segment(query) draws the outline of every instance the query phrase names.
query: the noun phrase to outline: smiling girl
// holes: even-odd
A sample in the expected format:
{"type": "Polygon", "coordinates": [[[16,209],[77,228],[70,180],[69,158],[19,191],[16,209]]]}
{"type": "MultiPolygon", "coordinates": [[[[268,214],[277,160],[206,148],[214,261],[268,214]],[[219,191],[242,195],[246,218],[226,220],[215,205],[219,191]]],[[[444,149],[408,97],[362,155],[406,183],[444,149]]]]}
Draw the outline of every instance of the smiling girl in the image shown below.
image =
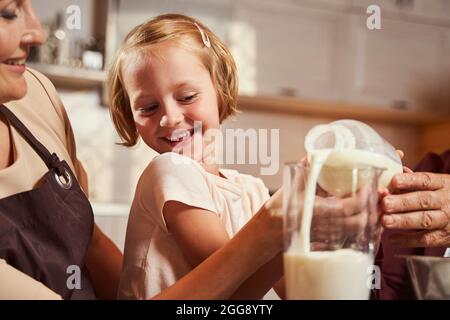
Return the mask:
{"type": "Polygon", "coordinates": [[[42,45],[45,41],[43,30],[29,0],[0,0],[0,299],[51,299],[55,298],[74,299],[116,298],[122,255],[115,245],[94,224],[92,209],[87,198],[87,178],[77,157],[73,133],[68,117],[54,87],[48,79],[38,72],[27,68],[25,62],[32,46],[42,45]],[[67,286],[68,266],[79,266],[80,289],[67,286]]]}
{"type": "MultiPolygon", "coordinates": [[[[119,290],[119,298],[138,299],[148,299],[159,293],[179,280],[217,250],[225,245],[262,206],[269,198],[268,190],[260,179],[231,170],[221,169],[217,163],[205,160],[209,156],[204,143],[200,152],[183,152],[196,148],[195,140],[204,141],[208,131],[219,129],[222,122],[237,110],[237,78],[234,60],[227,48],[207,27],[195,19],[181,15],[167,14],[156,18],[133,29],[126,38],[116,57],[109,74],[111,116],[125,146],[135,146],[139,137],[149,146],[161,154],[152,160],[140,177],[129,217],[124,255],[124,265],[119,290]],[[201,124],[202,130],[196,130],[197,124],[201,124]]],[[[234,298],[261,298],[280,276],[281,260],[277,260],[246,281],[234,294],[234,298]]]]}

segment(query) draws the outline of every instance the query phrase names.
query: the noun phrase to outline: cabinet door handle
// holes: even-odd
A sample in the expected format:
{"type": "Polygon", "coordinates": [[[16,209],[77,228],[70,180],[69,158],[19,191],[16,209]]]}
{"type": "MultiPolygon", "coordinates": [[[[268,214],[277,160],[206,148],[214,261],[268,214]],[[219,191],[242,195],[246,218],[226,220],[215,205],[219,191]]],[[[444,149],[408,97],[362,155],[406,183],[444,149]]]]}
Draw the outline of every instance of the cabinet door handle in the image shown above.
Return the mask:
{"type": "Polygon", "coordinates": [[[414,7],[414,0],[397,0],[395,1],[396,5],[399,9],[412,8],[414,7]]]}
{"type": "Polygon", "coordinates": [[[402,110],[408,110],[410,107],[410,103],[408,101],[404,100],[393,100],[391,106],[393,109],[402,110]]]}

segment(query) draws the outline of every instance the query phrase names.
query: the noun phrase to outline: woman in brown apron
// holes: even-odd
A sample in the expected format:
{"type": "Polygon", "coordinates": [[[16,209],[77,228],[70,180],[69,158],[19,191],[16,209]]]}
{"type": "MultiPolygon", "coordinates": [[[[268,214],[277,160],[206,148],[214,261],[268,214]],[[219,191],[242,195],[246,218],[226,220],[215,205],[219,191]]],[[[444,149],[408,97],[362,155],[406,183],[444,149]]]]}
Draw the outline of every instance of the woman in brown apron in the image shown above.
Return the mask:
{"type": "Polygon", "coordinates": [[[41,282],[51,289],[59,294],[65,299],[77,298],[94,299],[95,295],[89,278],[85,268],[85,257],[90,243],[94,225],[92,209],[69,166],[65,161],[61,161],[55,153],[51,154],[6,106],[0,104],[0,111],[13,126],[19,131],[45,163],[49,170],[43,177],[37,188],[30,191],[20,193],[0,200],[0,258],[5,259],[9,264],[41,282]],[[71,267],[80,268],[80,274],[79,285],[68,280],[71,267]]]}
{"type": "Polygon", "coordinates": [[[99,298],[115,298],[121,265],[121,253],[112,243],[94,224],[92,210],[88,201],[77,180],[82,171],[77,163],[72,133],[67,118],[50,82],[43,75],[25,69],[24,63],[30,46],[42,44],[44,39],[41,27],[28,0],[22,1],[0,0],[0,298],[52,298],[49,288],[65,299],[96,299],[96,293],[99,298]]]}
{"type": "Polygon", "coordinates": [[[85,257],[90,243],[94,225],[94,220],[90,204],[80,187],[73,173],[65,161],[60,161],[55,153],[51,154],[4,105],[0,105],[0,111],[8,120],[24,137],[46,164],[49,170],[43,177],[37,188],[30,191],[20,193],[0,200],[0,258],[5,259],[9,264],[41,282],[54,291],[58,293],[65,299],[77,297],[84,298],[96,298],[89,278],[85,270],[85,257]],[[79,285],[67,281],[72,267],[81,269],[79,285]]]}

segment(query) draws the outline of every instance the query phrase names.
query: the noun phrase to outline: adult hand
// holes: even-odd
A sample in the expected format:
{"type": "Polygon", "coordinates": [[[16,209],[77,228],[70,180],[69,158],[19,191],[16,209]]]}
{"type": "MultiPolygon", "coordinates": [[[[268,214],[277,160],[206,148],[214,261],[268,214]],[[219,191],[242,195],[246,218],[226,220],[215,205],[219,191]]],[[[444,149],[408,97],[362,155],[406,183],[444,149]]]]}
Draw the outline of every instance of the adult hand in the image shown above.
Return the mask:
{"type": "Polygon", "coordinates": [[[382,199],[381,206],[383,213],[382,220],[382,224],[386,229],[417,230],[417,232],[404,233],[400,232],[392,235],[389,240],[394,244],[405,247],[450,247],[450,175],[446,174],[438,174],[418,172],[417,173],[409,172],[395,175],[391,181],[390,190],[390,194],[382,199]]]}
{"type": "Polygon", "coordinates": [[[378,216],[376,212],[371,213],[368,206],[369,198],[371,195],[370,188],[366,187],[361,189],[353,196],[341,198],[333,197],[326,197],[316,196],[314,206],[314,214],[311,229],[312,241],[324,242],[333,244],[351,239],[361,234],[369,223],[375,223],[378,216]]]}

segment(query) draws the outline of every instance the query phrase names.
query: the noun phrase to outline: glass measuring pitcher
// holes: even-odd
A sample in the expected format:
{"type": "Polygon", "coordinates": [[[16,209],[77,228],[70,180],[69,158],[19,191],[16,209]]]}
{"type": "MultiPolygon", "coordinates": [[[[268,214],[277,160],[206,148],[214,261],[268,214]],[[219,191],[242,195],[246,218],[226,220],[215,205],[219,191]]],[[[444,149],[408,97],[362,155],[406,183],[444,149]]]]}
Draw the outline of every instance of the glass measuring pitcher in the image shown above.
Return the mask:
{"type": "Polygon", "coordinates": [[[284,262],[287,299],[369,299],[370,290],[376,283],[373,273],[374,256],[380,231],[377,207],[378,197],[378,179],[383,170],[372,166],[322,168],[322,173],[326,174],[337,173],[342,176],[349,176],[353,179],[346,179],[344,187],[354,192],[337,196],[329,193],[318,184],[308,186],[308,178],[311,173],[310,168],[301,163],[289,163],[284,166],[283,189],[283,206],[285,237],[284,248],[284,262]],[[304,223],[309,223],[305,218],[305,201],[312,201],[308,194],[313,191],[312,215],[307,233],[302,233],[304,223]],[[301,237],[308,237],[306,241],[301,237]],[[305,251],[305,242],[308,247],[305,251]]]}

